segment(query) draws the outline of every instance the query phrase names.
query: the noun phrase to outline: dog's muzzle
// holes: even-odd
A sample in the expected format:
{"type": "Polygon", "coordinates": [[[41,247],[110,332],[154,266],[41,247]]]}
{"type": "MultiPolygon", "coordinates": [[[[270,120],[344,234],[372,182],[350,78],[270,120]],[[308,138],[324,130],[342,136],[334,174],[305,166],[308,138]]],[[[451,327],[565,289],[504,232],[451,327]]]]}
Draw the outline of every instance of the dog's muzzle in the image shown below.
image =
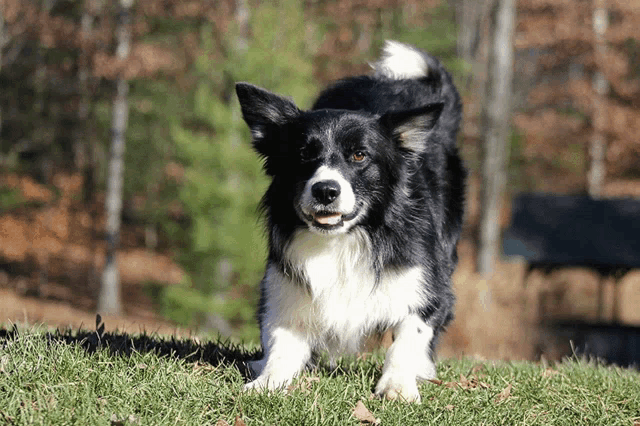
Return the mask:
{"type": "Polygon", "coordinates": [[[310,227],[326,231],[336,230],[344,227],[345,223],[355,218],[357,214],[356,209],[355,195],[349,182],[336,170],[323,166],[318,169],[314,175],[306,184],[300,199],[299,208],[302,217],[310,227]]]}

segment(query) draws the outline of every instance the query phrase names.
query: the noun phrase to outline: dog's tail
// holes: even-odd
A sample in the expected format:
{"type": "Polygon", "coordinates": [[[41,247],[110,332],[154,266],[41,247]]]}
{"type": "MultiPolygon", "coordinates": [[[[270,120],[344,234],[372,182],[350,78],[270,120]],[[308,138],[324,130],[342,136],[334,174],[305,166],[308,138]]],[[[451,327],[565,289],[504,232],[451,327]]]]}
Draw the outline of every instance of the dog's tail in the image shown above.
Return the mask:
{"type": "Polygon", "coordinates": [[[453,82],[452,77],[439,60],[422,50],[412,46],[395,41],[387,40],[383,47],[380,59],[371,65],[374,71],[374,78],[397,80],[410,79],[419,80],[431,89],[429,102],[442,102],[444,107],[439,120],[439,131],[447,134],[444,139],[450,147],[455,147],[457,135],[461,118],[461,100],[453,82]]]}
{"type": "Polygon", "coordinates": [[[393,79],[418,79],[426,77],[432,72],[439,68],[437,63],[434,58],[422,51],[412,46],[392,40],[387,40],[384,45],[382,51],[381,58],[376,62],[371,65],[374,70],[375,77],[385,77],[393,79]]]}

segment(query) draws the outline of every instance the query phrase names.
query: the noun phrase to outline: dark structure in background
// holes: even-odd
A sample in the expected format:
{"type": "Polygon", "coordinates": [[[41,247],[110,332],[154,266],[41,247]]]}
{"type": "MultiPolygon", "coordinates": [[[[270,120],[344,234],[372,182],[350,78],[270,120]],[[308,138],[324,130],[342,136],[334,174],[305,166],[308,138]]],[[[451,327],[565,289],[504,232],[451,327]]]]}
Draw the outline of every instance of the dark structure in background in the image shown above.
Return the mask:
{"type": "Polygon", "coordinates": [[[565,342],[571,342],[576,355],[599,359],[619,366],[640,368],[640,327],[627,326],[618,324],[596,324],[563,322],[550,325],[547,329],[556,339],[560,339],[565,342]]]}
{"type": "Polygon", "coordinates": [[[594,199],[584,196],[533,194],[523,194],[514,198],[512,222],[504,237],[504,251],[506,256],[521,256],[533,267],[573,265],[593,267],[605,274],[623,269],[640,268],[640,200],[630,199],[594,199]]]}
{"type": "MultiPolygon", "coordinates": [[[[596,269],[602,278],[614,277],[616,283],[631,269],[640,267],[640,199],[595,199],[585,196],[534,194],[523,194],[514,198],[512,222],[503,239],[504,254],[509,257],[520,257],[528,263],[527,273],[524,279],[525,286],[530,272],[535,269],[541,269],[547,274],[553,270],[568,266],[580,266],[596,269]]],[[[569,322],[543,324],[547,330],[563,340],[572,340],[577,353],[596,357],[621,365],[640,365],[640,328],[618,324],[616,314],[617,299],[614,295],[614,322],[583,323],[569,322]]],[[[602,279],[599,291],[599,306],[603,301],[602,279]]]]}

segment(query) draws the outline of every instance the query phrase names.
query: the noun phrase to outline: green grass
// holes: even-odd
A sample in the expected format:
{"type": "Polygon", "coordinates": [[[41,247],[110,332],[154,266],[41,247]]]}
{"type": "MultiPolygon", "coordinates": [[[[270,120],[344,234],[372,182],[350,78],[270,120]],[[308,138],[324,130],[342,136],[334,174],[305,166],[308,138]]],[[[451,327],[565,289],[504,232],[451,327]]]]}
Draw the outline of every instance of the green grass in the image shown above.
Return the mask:
{"type": "Polygon", "coordinates": [[[362,359],[344,358],[334,372],[325,367],[306,373],[295,382],[288,393],[263,394],[242,392],[244,364],[255,352],[214,342],[201,343],[157,336],[134,336],[99,332],[53,333],[31,328],[19,331],[0,329],[0,425],[63,425],[68,424],[95,425],[225,425],[272,425],[352,425],[365,424],[353,415],[354,408],[360,400],[383,425],[618,425],[633,426],[640,423],[640,374],[636,371],[604,366],[575,359],[550,366],[535,363],[481,362],[468,359],[441,361],[438,366],[439,382],[421,385],[422,405],[372,399],[371,392],[380,373],[383,357],[379,354],[362,359]]]}

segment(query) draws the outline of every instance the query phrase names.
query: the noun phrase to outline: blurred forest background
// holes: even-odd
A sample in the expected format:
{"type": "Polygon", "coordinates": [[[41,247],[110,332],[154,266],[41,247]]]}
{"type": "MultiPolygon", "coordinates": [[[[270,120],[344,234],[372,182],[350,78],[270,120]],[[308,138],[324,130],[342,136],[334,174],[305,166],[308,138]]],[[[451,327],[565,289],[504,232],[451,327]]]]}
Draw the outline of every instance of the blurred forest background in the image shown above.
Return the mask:
{"type": "MultiPolygon", "coordinates": [[[[256,208],[267,182],[250,142],[233,90],[235,81],[247,81],[292,97],[302,107],[308,107],[319,90],[331,80],[368,71],[385,38],[414,44],[441,58],[452,71],[464,99],[465,118],[459,144],[471,174],[466,225],[460,248],[461,263],[454,278],[458,300],[457,318],[444,342],[444,355],[473,354],[489,357],[531,358],[551,351],[537,327],[541,314],[601,321],[596,292],[598,277],[589,269],[572,268],[523,286],[524,265],[500,262],[490,279],[475,272],[483,142],[481,114],[487,80],[491,1],[459,0],[309,0],[305,1],[205,0],[0,0],[0,321],[44,322],[56,326],[91,326],[102,292],[103,269],[110,260],[109,245],[117,243],[120,305],[114,307],[110,325],[135,331],[215,333],[256,342],[255,304],[266,255],[264,233],[256,208]],[[109,190],[118,191],[117,164],[123,159],[121,227],[114,235],[109,229],[109,190]],[[551,291],[553,299],[540,297],[551,291]]],[[[517,0],[514,43],[515,57],[507,187],[498,219],[503,228],[509,223],[511,197],[519,192],[588,193],[594,160],[602,167],[598,196],[640,198],[640,0],[517,0]]],[[[640,326],[640,273],[632,272],[620,285],[616,322],[640,326]]]]}

